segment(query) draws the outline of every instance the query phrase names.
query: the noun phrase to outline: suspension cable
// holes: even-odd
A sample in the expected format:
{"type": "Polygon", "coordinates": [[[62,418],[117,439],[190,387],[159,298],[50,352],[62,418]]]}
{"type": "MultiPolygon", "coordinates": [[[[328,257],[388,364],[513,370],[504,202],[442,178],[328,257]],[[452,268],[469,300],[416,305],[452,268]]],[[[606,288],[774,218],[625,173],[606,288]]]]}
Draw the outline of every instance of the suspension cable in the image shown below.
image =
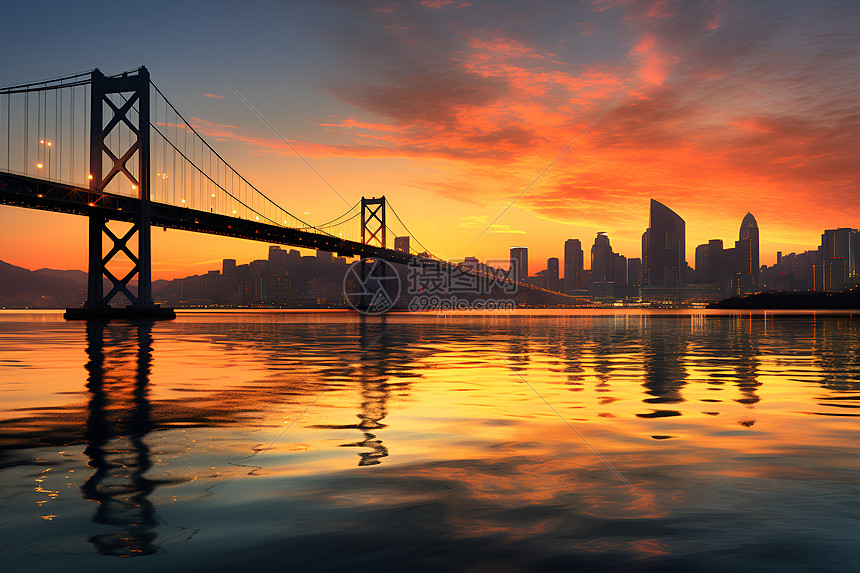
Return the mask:
{"type": "Polygon", "coordinates": [[[385,201],[388,205],[395,217],[405,229],[408,235],[414,239],[416,243],[424,249],[424,251],[431,255],[431,257],[437,258],[426,246],[421,243],[403,222],[393,207],[388,199],[386,197],[385,201]]]}
{"type": "Polygon", "coordinates": [[[173,110],[177,115],[198,137],[201,141],[209,150],[238,176],[244,182],[266,200],[306,226],[313,227],[313,226],[279,206],[278,204],[263,193],[247,180],[226,161],[202,136],[175,107],[154,83],[151,80],[150,83],[156,91],[173,110]]]}

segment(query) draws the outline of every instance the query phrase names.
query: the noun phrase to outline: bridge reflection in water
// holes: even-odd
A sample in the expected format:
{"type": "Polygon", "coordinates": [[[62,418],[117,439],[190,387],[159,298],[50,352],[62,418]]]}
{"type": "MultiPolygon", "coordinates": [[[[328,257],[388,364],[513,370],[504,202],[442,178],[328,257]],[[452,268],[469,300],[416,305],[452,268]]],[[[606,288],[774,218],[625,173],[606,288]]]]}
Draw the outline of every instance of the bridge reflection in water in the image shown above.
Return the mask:
{"type": "Polygon", "coordinates": [[[115,532],[92,535],[89,540],[102,554],[125,557],[154,554],[157,550],[157,534],[153,529],[158,524],[154,504],[148,499],[161,482],[148,478],[146,474],[153,466],[151,451],[145,440],[152,429],[148,387],[152,355],[152,322],[122,324],[87,321],[87,363],[89,400],[85,436],[88,445],[84,451],[89,460],[87,465],[95,470],[81,486],[83,498],[98,503],[93,522],[117,528],[115,532]]]}

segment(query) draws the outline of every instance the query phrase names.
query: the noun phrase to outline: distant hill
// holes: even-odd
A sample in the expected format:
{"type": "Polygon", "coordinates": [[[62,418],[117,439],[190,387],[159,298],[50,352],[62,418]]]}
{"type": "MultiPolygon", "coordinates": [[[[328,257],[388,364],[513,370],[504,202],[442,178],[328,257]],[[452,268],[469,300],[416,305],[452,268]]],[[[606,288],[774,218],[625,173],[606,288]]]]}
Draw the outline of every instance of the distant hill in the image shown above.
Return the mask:
{"type": "Polygon", "coordinates": [[[33,271],[0,261],[0,306],[11,307],[52,308],[81,305],[86,297],[87,275],[84,271],[44,269],[33,271]]]}

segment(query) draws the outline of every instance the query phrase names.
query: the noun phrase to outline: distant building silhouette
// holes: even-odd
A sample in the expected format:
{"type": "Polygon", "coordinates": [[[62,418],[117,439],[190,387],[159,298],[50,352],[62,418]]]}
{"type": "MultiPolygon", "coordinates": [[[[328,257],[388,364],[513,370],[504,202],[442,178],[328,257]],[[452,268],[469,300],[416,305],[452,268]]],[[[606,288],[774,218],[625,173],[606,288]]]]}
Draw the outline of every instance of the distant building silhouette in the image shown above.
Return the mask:
{"type": "Polygon", "coordinates": [[[394,250],[406,253],[410,252],[410,236],[404,236],[402,237],[395,237],[394,242],[394,250]]]}
{"type": "Polygon", "coordinates": [[[638,296],[642,283],[642,263],[641,258],[627,258],[627,280],[628,290],[631,296],[638,296]]]}
{"type": "Polygon", "coordinates": [[[552,257],[547,260],[547,288],[551,290],[558,291],[562,290],[561,282],[559,274],[559,267],[560,263],[559,259],[555,257],[552,257]]]}
{"type": "Polygon", "coordinates": [[[860,230],[849,228],[826,229],[821,238],[821,244],[818,250],[820,260],[819,271],[816,275],[816,289],[830,291],[842,290],[860,282],[860,230]]]}
{"type": "Polygon", "coordinates": [[[592,282],[608,282],[613,280],[613,253],[608,236],[605,232],[598,232],[591,250],[591,260],[592,282]]]}
{"type": "Polygon", "coordinates": [[[564,291],[570,293],[575,290],[583,290],[583,252],[580,239],[567,239],[564,245],[564,291]]]}
{"type": "Polygon", "coordinates": [[[248,264],[237,265],[235,259],[223,259],[222,272],[214,270],[204,274],[172,280],[158,286],[156,290],[159,300],[168,304],[183,306],[299,307],[338,307],[347,305],[343,293],[343,278],[346,271],[346,259],[334,256],[331,252],[317,251],[315,256],[302,256],[298,250],[286,251],[279,246],[270,246],[267,260],[255,260],[248,264]]]}
{"type": "Polygon", "coordinates": [[[710,248],[708,242],[697,246],[695,250],[695,255],[694,282],[703,283],[709,283],[710,267],[709,260],[710,262],[710,248]]]}
{"type": "Polygon", "coordinates": [[[757,291],[759,270],[759,230],[754,216],[748,212],[742,221],[739,233],[739,239],[736,245],[736,264],[739,275],[739,288],[741,295],[757,291]]]}
{"type": "Polygon", "coordinates": [[[665,289],[679,289],[682,281],[682,274],[685,267],[685,222],[680,216],[666,206],[652,198],[650,205],[649,227],[642,236],[643,286],[648,287],[661,287],[665,289]]]}
{"type": "Polygon", "coordinates": [[[528,251],[527,247],[522,246],[510,247],[510,262],[513,275],[515,281],[524,281],[529,277],[528,264],[528,251]]]}
{"type": "Polygon", "coordinates": [[[706,282],[712,284],[719,285],[724,281],[727,274],[723,243],[722,239],[711,239],[708,243],[708,272],[706,282]]]}
{"type": "Polygon", "coordinates": [[[618,253],[612,253],[612,280],[615,285],[615,294],[616,298],[624,298],[629,296],[628,285],[628,258],[618,253]]]}

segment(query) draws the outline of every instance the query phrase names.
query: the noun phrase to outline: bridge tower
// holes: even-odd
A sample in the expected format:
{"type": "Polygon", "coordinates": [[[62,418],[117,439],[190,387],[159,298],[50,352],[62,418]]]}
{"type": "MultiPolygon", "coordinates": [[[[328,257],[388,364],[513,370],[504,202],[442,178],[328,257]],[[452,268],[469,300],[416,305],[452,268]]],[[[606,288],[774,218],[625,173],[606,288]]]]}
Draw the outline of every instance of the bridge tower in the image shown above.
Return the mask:
{"type": "Polygon", "coordinates": [[[88,294],[84,307],[66,310],[65,318],[172,318],[176,316],[172,309],[161,308],[153,302],[151,288],[150,120],[150,74],[143,65],[135,74],[124,74],[119,77],[106,77],[97,69],[92,72],[90,107],[90,165],[89,184],[92,191],[102,192],[115,177],[125,177],[138,195],[139,209],[132,227],[120,238],[107,227],[107,218],[100,214],[89,214],[88,294]],[[116,154],[105,141],[122,124],[127,126],[131,135],[129,148],[116,154]],[[124,254],[132,263],[132,269],[122,278],[115,277],[106,266],[118,254],[124,254]],[[128,308],[111,308],[110,301],[121,292],[132,302],[128,308]],[[118,107],[110,98],[109,94],[121,94],[127,101],[118,107]],[[127,245],[136,233],[138,248],[136,256],[127,245]],[[137,178],[133,174],[128,163],[137,155],[137,178]],[[113,247],[103,256],[103,237],[108,238],[113,247]],[[138,286],[136,296],[128,287],[129,283],[136,275],[138,286]],[[104,277],[113,284],[108,294],[104,293],[104,277]],[[105,174],[106,163],[110,167],[105,174]]]}
{"type": "Polygon", "coordinates": [[[378,246],[382,248],[386,248],[386,225],[385,196],[379,198],[373,198],[369,199],[362,197],[361,204],[361,242],[364,244],[378,246]]]}
{"type": "MultiPolygon", "coordinates": [[[[384,249],[386,245],[386,201],[384,196],[377,198],[361,198],[361,243],[384,249]]],[[[387,277],[387,268],[382,260],[378,258],[370,258],[362,256],[360,262],[360,279],[366,289],[368,284],[377,285],[383,284],[391,277],[387,277]]],[[[378,287],[365,294],[358,302],[357,306],[365,310],[371,310],[377,303],[372,292],[378,292],[378,287]]]]}

